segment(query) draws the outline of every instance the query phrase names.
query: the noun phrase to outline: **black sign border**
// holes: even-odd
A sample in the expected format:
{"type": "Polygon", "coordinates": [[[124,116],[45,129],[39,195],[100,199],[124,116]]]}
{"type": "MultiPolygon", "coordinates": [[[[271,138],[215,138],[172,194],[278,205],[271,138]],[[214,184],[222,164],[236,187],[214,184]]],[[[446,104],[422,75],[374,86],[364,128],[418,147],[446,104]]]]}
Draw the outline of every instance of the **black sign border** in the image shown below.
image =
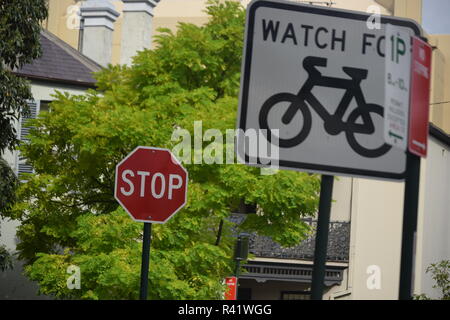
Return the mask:
{"type": "MultiPolygon", "coordinates": [[[[238,128],[245,131],[246,125],[249,89],[251,67],[253,47],[253,42],[256,10],[261,7],[308,13],[363,21],[367,21],[371,14],[366,14],[355,11],[333,10],[316,7],[310,5],[298,4],[283,2],[276,2],[265,0],[250,2],[247,15],[247,23],[245,32],[246,38],[245,50],[243,58],[245,62],[244,67],[241,97],[239,108],[240,115],[238,128]]],[[[406,158],[405,161],[405,171],[400,174],[369,170],[323,165],[282,160],[280,159],[278,164],[280,168],[289,168],[301,171],[300,169],[333,174],[336,173],[341,173],[345,175],[378,178],[382,178],[392,180],[404,180],[406,172],[406,158]]],[[[397,18],[381,15],[380,24],[389,24],[411,28],[418,37],[422,34],[420,27],[412,20],[404,18],[397,18]]],[[[249,164],[249,157],[246,153],[244,157],[246,164],[249,164]]],[[[258,166],[267,167],[261,163],[258,155],[258,166]]]]}

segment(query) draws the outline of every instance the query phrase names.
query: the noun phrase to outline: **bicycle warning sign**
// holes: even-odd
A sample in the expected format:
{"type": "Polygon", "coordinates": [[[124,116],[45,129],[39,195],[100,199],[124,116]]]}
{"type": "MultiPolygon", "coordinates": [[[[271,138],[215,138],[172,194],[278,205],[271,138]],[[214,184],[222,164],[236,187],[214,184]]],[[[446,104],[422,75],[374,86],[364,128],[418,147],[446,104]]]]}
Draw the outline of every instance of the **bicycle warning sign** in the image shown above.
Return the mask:
{"type": "Polygon", "coordinates": [[[274,160],[282,168],[331,174],[402,179],[406,166],[406,156],[404,151],[385,143],[384,136],[385,94],[385,24],[394,25],[412,36],[421,34],[420,28],[413,21],[390,17],[381,17],[381,29],[367,29],[368,14],[344,10],[340,10],[275,0],[254,1],[248,6],[245,45],[242,69],[240,104],[237,124],[240,132],[237,143],[238,157],[247,164],[261,166],[274,160]],[[267,153],[263,156],[250,154],[250,145],[255,144],[247,133],[252,130],[259,132],[258,139],[262,141],[276,141],[278,149],[275,160],[267,153]]]}

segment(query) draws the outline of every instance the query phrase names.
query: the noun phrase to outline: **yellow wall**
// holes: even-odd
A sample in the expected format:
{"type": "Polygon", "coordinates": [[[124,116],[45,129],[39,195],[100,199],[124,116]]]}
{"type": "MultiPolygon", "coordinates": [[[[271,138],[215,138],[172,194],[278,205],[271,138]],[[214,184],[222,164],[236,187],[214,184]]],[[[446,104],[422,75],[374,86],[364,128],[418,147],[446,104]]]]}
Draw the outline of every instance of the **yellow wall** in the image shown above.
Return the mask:
{"type": "Polygon", "coordinates": [[[73,0],[49,0],[49,15],[48,19],[44,23],[44,27],[52,33],[69,44],[74,48],[78,48],[79,29],[72,29],[73,19],[73,10],[72,6],[76,5],[77,1],[73,0]]]}
{"type": "MultiPolygon", "coordinates": [[[[203,24],[207,22],[207,16],[204,11],[206,0],[162,0],[154,10],[154,17],[152,29],[154,35],[158,34],[157,29],[161,27],[169,28],[176,31],[176,27],[179,22],[193,23],[199,25],[203,24]]],[[[43,27],[78,50],[79,34],[79,29],[72,29],[73,8],[70,6],[80,6],[81,1],[71,0],[49,0],[49,16],[43,27]]],[[[114,25],[112,60],[113,65],[119,63],[120,59],[120,46],[122,34],[122,15],[120,15],[114,25]]],[[[123,4],[122,0],[111,0],[119,14],[122,12],[123,4]]]]}
{"type": "Polygon", "coordinates": [[[394,16],[409,18],[421,23],[422,19],[422,0],[395,0],[394,7],[394,16]]]}
{"type": "MultiPolygon", "coordinates": [[[[450,103],[442,103],[450,100],[450,35],[428,35],[429,43],[434,47],[433,54],[432,79],[430,103],[430,121],[434,124],[450,134],[450,103]]],[[[422,0],[395,0],[394,7],[394,15],[413,19],[421,23],[422,17],[422,0]]]]}
{"type": "Polygon", "coordinates": [[[430,42],[435,48],[433,56],[433,63],[432,76],[433,78],[431,94],[431,122],[444,130],[450,134],[450,101],[450,88],[450,35],[433,35],[428,38],[430,38],[430,42]]]}

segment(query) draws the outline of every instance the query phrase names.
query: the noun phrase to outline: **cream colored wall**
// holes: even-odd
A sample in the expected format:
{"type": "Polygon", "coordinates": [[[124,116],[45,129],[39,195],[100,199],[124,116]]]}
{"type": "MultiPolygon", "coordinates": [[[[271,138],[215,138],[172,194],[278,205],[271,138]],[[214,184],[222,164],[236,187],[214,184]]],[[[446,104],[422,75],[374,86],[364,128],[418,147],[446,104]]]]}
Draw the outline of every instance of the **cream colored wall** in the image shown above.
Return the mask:
{"type": "Polygon", "coordinates": [[[353,178],[347,177],[336,177],[334,181],[333,192],[332,199],[333,199],[330,217],[330,221],[350,221],[351,208],[352,198],[352,184],[353,178]]]}
{"type": "Polygon", "coordinates": [[[55,92],[55,90],[68,93],[74,95],[84,94],[88,90],[84,87],[80,87],[72,85],[53,84],[47,83],[49,82],[32,81],[31,86],[32,95],[35,100],[55,100],[52,96],[55,92]]]}
{"type": "MultiPolygon", "coordinates": [[[[347,288],[350,294],[344,298],[355,299],[397,299],[399,279],[403,209],[404,184],[400,182],[392,182],[362,179],[345,178],[353,182],[349,184],[337,184],[333,194],[333,199],[338,200],[333,205],[333,210],[344,210],[343,215],[347,214],[348,200],[345,194],[352,194],[351,209],[351,222],[350,253],[347,288]],[[381,289],[371,289],[367,288],[367,268],[372,265],[379,266],[381,273],[381,289]],[[341,200],[346,203],[340,206],[336,205],[341,200]]],[[[431,287],[436,284],[425,271],[430,264],[446,259],[450,259],[450,211],[449,207],[450,191],[450,147],[443,144],[434,138],[430,136],[428,157],[422,161],[421,169],[418,224],[416,246],[415,278],[414,289],[415,294],[425,293],[435,298],[439,297],[439,292],[431,287]]],[[[333,211],[332,216],[339,216],[340,213],[333,211]]],[[[340,288],[344,288],[344,282],[340,288]]],[[[338,291],[336,287],[333,292],[338,291]]]]}
{"type": "Polygon", "coordinates": [[[440,291],[432,287],[436,283],[431,279],[431,275],[426,273],[426,268],[432,263],[436,263],[444,259],[450,259],[450,208],[449,204],[450,194],[450,147],[444,145],[434,138],[430,138],[428,158],[422,161],[421,180],[421,193],[419,205],[417,239],[415,281],[415,294],[425,293],[434,298],[440,298],[440,291]]]}
{"type": "Polygon", "coordinates": [[[398,299],[398,289],[400,257],[401,228],[402,224],[403,192],[404,188],[403,183],[361,179],[355,179],[353,186],[353,204],[351,221],[352,227],[351,238],[350,257],[352,284],[352,299],[398,299]],[[367,280],[370,276],[367,272],[368,267],[373,265],[379,267],[381,272],[381,289],[368,289],[367,280]]]}

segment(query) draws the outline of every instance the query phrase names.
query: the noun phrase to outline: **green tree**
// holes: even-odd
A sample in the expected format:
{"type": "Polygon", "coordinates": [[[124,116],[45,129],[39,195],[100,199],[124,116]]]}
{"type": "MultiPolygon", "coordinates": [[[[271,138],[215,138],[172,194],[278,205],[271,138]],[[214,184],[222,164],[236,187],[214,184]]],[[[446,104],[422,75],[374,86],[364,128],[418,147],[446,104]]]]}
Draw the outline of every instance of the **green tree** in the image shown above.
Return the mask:
{"type": "MultiPolygon", "coordinates": [[[[9,166],[7,162],[0,158],[0,214],[7,211],[11,209],[11,207],[15,200],[15,193],[18,183],[17,179],[14,173],[9,166]]],[[[4,246],[0,246],[0,270],[3,271],[12,268],[12,258],[10,254],[4,246]]]]}
{"type": "MultiPolygon", "coordinates": [[[[17,182],[11,169],[1,156],[6,149],[13,150],[17,145],[18,141],[14,123],[19,120],[21,113],[27,111],[27,100],[33,99],[28,82],[24,79],[16,76],[10,71],[29,63],[40,55],[40,24],[47,16],[46,0],[1,0],[0,5],[0,129],[0,214],[7,210],[14,199],[13,195],[17,182]]],[[[0,271],[12,266],[11,258],[5,248],[0,246],[0,271]]]]}
{"type": "MultiPolygon", "coordinates": [[[[180,23],[176,34],[164,29],[157,39],[158,48],[138,53],[131,67],[111,66],[97,74],[98,91],[91,90],[85,97],[58,93],[50,111],[34,121],[29,144],[23,146],[22,151],[36,171],[18,191],[19,200],[10,216],[22,220],[18,235],[21,241],[18,247],[20,258],[25,260],[27,276],[40,283],[40,292],[62,298],[107,299],[134,299],[138,296],[142,233],[142,225],[132,221],[113,198],[115,165],[138,145],[172,148],[180,142],[171,140],[174,128],[186,128],[192,135],[194,121],[203,121],[203,129],[215,128],[223,131],[234,128],[237,109],[245,11],[237,2],[209,1],[207,9],[210,19],[205,26],[180,23]],[[81,290],[69,290],[66,285],[67,269],[72,264],[81,269],[81,290]]],[[[150,299],[221,299],[224,290],[223,279],[232,272],[232,223],[227,220],[231,211],[242,203],[257,204],[257,214],[250,214],[239,229],[270,236],[285,246],[295,245],[310,231],[301,218],[315,213],[318,201],[319,178],[315,175],[282,171],[275,175],[262,176],[259,169],[236,164],[186,165],[189,175],[188,204],[166,224],[153,226],[149,286],[150,299]],[[218,226],[224,221],[222,240],[216,245],[218,226]]],[[[204,141],[204,151],[211,144],[204,141]]]]}
{"type": "MultiPolygon", "coordinates": [[[[435,281],[435,285],[432,287],[441,291],[441,300],[450,300],[450,260],[443,260],[439,262],[431,264],[426,268],[426,273],[431,273],[431,278],[435,281]]],[[[419,300],[431,300],[426,294],[422,294],[414,297],[419,300]]]]}
{"type": "Polygon", "coordinates": [[[39,57],[41,53],[40,42],[40,37],[41,23],[47,16],[47,0],[5,0],[0,2],[0,126],[2,129],[0,132],[0,153],[8,148],[12,150],[17,146],[17,134],[14,125],[14,121],[18,121],[22,110],[27,106],[27,100],[32,99],[29,83],[23,78],[18,77],[12,74],[11,70],[17,69],[39,57]]]}

